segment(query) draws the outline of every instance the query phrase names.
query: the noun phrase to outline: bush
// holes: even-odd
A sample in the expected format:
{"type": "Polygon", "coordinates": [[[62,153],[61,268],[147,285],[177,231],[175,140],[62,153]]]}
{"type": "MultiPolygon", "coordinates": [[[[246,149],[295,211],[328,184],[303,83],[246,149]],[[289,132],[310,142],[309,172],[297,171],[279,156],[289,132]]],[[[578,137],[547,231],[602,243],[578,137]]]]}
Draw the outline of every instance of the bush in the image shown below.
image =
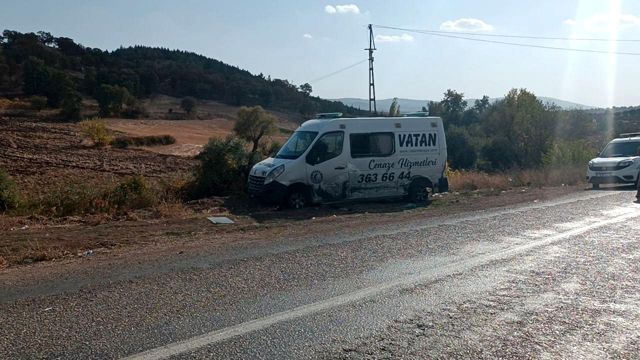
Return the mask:
{"type": "Polygon", "coordinates": [[[229,136],[224,139],[210,139],[208,143],[203,150],[197,157],[201,162],[194,175],[195,180],[189,192],[191,198],[198,198],[215,195],[227,195],[234,192],[238,192],[243,190],[246,182],[246,178],[248,174],[249,154],[246,149],[244,141],[234,136],[229,136]]]}
{"type": "Polygon", "coordinates": [[[543,165],[550,167],[580,166],[585,167],[592,158],[597,154],[597,150],[587,144],[583,141],[558,141],[551,146],[543,156],[543,165]]]}
{"type": "Polygon", "coordinates": [[[117,137],[111,141],[111,145],[115,147],[122,148],[126,148],[130,146],[150,146],[169,145],[173,144],[177,141],[173,136],[169,135],[154,135],[152,136],[130,137],[117,137]]]}
{"type": "Polygon", "coordinates": [[[147,117],[149,114],[147,109],[144,104],[133,97],[129,97],[126,102],[124,108],[121,112],[121,115],[126,118],[136,119],[141,118],[147,117]]]}
{"type": "Polygon", "coordinates": [[[94,142],[96,145],[101,147],[110,144],[112,140],[110,133],[106,126],[105,122],[99,119],[93,119],[89,120],[86,120],[79,123],[80,128],[83,134],[94,142]]]}
{"type": "Polygon", "coordinates": [[[152,190],[144,177],[140,175],[129,177],[127,177],[119,184],[108,193],[108,201],[113,208],[119,212],[125,210],[146,208],[154,205],[157,203],[157,199],[154,195],[152,190]]]}
{"type": "Polygon", "coordinates": [[[29,99],[31,106],[31,108],[37,111],[43,110],[46,107],[48,99],[46,97],[42,96],[33,96],[29,98],[29,99]]]}
{"type": "Polygon", "coordinates": [[[517,163],[516,150],[512,143],[507,138],[499,137],[494,139],[482,148],[482,155],[490,164],[491,169],[494,170],[503,171],[511,168],[517,163]]]}
{"type": "Polygon", "coordinates": [[[474,167],[477,159],[477,153],[474,147],[470,144],[468,133],[463,129],[451,126],[447,132],[447,151],[449,163],[453,169],[469,169],[474,167]]]}
{"type": "Polygon", "coordinates": [[[78,121],[81,117],[81,113],[82,99],[78,93],[74,91],[71,91],[66,94],[62,100],[61,105],[61,110],[60,114],[65,120],[78,121]]]}
{"type": "Polygon", "coordinates": [[[34,195],[27,199],[19,212],[26,214],[37,214],[46,216],[57,217],[102,213],[109,214],[119,214],[131,210],[146,208],[156,205],[159,198],[143,176],[131,176],[116,184],[90,184],[82,179],[73,179],[50,189],[39,195],[34,195]]]}
{"type": "Polygon", "coordinates": [[[196,99],[192,97],[185,97],[181,102],[180,106],[187,114],[191,115],[195,112],[197,105],[196,99]]]}
{"type": "Polygon", "coordinates": [[[19,202],[19,193],[16,185],[12,178],[2,169],[0,169],[0,212],[5,212],[5,211],[14,209],[18,206],[19,202]]]}
{"type": "Polygon", "coordinates": [[[88,184],[79,179],[77,180],[71,180],[50,188],[44,193],[37,195],[33,195],[26,200],[25,205],[21,212],[28,214],[36,214],[55,217],[61,217],[82,214],[87,214],[104,213],[109,212],[109,205],[103,198],[105,189],[97,186],[88,184]]]}

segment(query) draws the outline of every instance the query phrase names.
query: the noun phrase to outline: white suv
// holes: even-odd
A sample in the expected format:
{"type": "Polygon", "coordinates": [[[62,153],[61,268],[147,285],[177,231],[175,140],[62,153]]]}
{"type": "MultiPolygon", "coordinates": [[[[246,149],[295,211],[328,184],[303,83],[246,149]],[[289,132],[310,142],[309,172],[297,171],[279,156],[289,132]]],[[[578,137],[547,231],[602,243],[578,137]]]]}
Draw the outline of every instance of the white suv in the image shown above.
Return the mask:
{"type": "Polygon", "coordinates": [[[591,160],[588,165],[586,180],[591,183],[594,189],[599,188],[600,184],[633,184],[637,185],[640,169],[640,133],[634,133],[632,134],[621,134],[621,137],[613,140],[604,148],[597,158],[591,160]]]}

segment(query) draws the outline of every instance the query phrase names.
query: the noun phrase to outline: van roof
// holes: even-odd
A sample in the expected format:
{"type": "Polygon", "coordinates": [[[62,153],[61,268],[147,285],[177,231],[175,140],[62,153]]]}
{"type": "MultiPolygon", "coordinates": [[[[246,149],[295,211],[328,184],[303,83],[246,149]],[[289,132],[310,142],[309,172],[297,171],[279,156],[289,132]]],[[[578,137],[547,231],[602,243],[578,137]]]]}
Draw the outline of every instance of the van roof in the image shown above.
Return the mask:
{"type": "Polygon", "coordinates": [[[421,116],[404,116],[402,117],[372,117],[338,118],[327,118],[313,119],[305,121],[297,130],[306,131],[319,131],[332,122],[336,122],[347,123],[351,121],[381,121],[385,120],[391,122],[403,122],[409,120],[436,120],[441,121],[441,118],[436,116],[427,116],[429,117],[421,116]]]}

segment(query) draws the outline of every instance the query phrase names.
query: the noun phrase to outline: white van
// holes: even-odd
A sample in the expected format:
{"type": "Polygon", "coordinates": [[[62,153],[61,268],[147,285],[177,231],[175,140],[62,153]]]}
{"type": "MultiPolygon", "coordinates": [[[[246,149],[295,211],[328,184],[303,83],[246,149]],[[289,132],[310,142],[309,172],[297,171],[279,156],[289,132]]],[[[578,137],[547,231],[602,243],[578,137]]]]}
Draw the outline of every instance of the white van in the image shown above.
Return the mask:
{"type": "Polygon", "coordinates": [[[599,188],[601,184],[633,184],[638,185],[638,181],[640,170],[640,133],[632,133],[628,134],[621,134],[620,137],[609,142],[599,155],[588,163],[588,167],[586,177],[587,182],[591,183],[594,189],[599,188]]]}
{"type": "Polygon", "coordinates": [[[429,191],[448,192],[448,182],[445,173],[447,155],[445,135],[441,118],[424,116],[361,118],[340,118],[338,114],[319,114],[318,118],[304,122],[293,134],[274,157],[261,161],[251,169],[248,181],[250,195],[272,203],[283,204],[293,208],[301,208],[310,203],[325,203],[350,200],[408,196],[412,202],[426,202],[429,191]]]}

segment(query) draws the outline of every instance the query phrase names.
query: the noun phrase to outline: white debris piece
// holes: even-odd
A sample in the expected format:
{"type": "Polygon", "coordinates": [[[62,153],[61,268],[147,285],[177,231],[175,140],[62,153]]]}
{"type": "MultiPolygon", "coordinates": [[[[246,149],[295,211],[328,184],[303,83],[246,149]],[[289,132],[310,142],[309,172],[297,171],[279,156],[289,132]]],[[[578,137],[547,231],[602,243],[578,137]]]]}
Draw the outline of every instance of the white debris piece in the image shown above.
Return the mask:
{"type": "Polygon", "coordinates": [[[207,219],[213,223],[214,224],[232,224],[235,222],[227,217],[208,217],[207,219]]]}

